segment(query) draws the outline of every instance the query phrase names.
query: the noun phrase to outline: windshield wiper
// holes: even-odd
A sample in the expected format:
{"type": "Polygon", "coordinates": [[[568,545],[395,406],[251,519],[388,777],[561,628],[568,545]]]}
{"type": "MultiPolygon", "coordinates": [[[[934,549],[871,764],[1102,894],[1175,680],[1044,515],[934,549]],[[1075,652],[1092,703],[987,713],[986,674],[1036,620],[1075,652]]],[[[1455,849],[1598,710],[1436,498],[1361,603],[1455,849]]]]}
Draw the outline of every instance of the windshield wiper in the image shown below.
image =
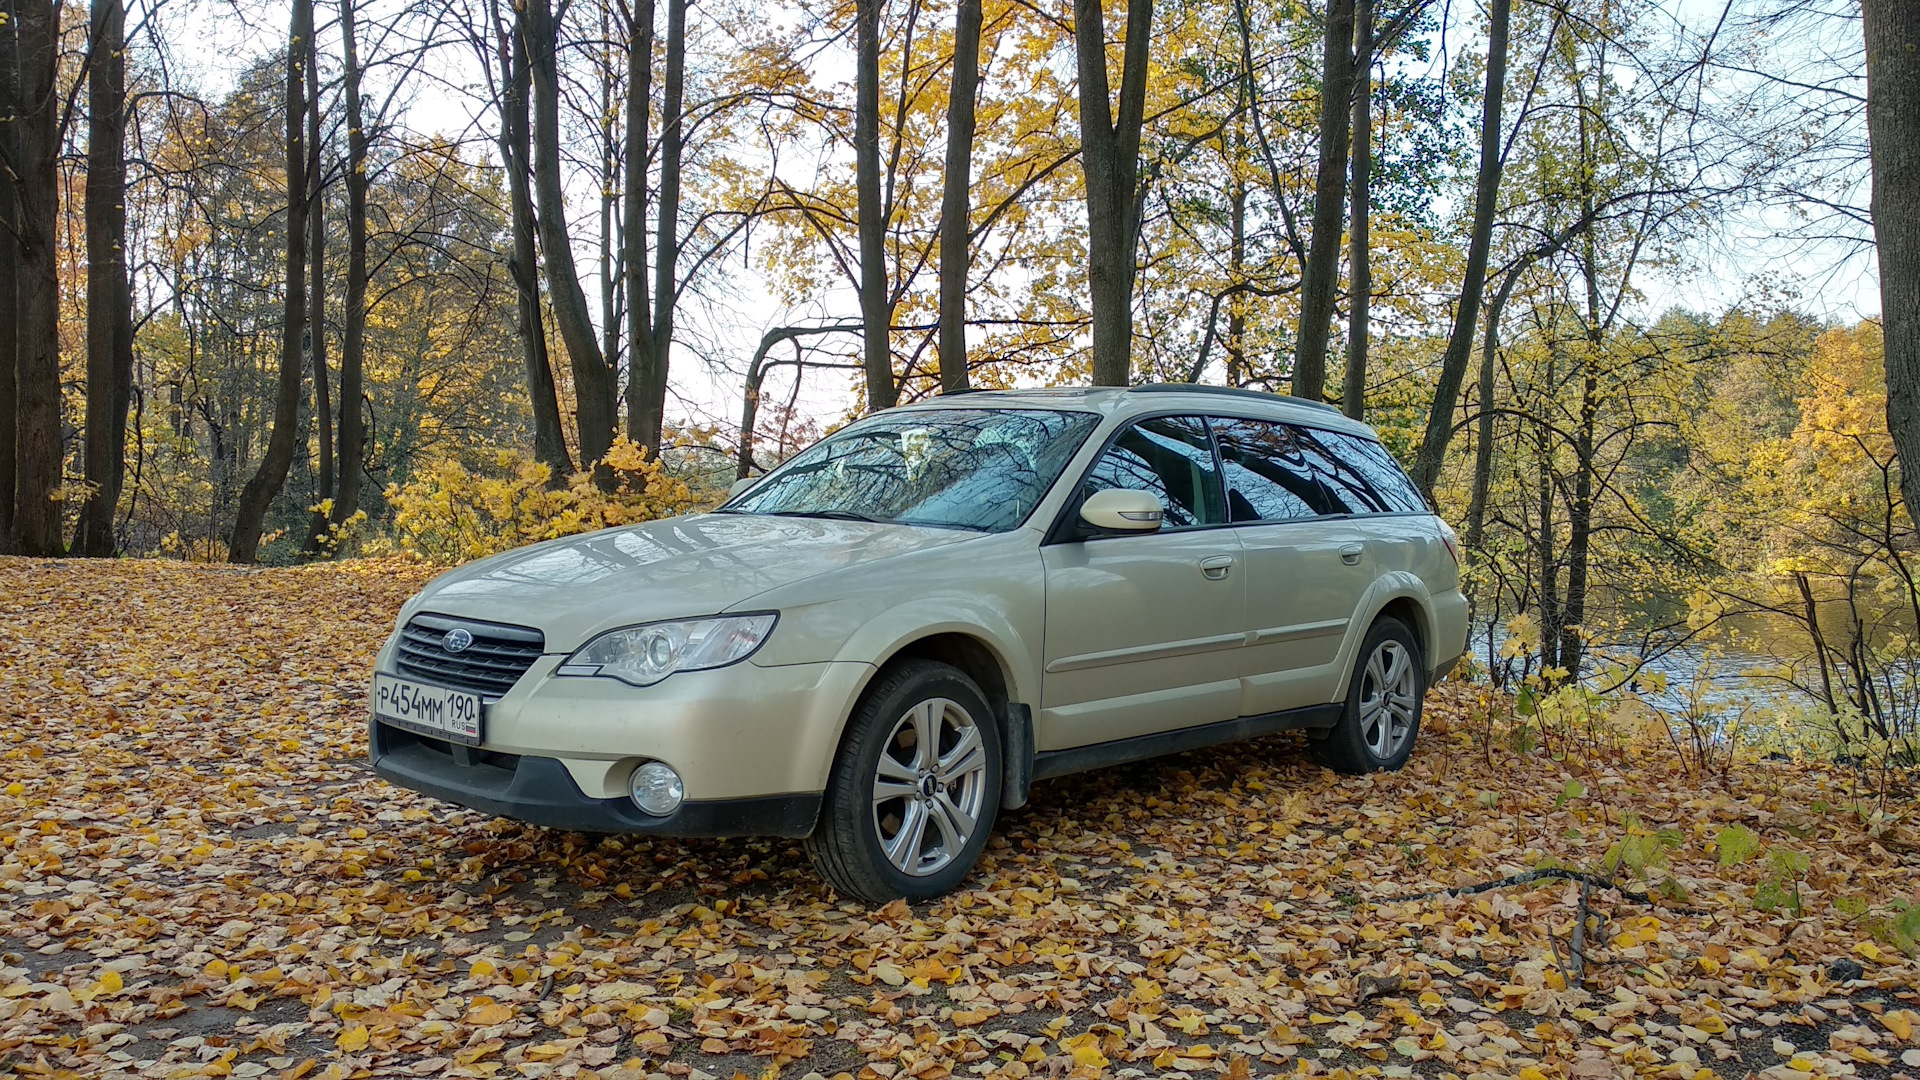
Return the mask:
{"type": "Polygon", "coordinates": [[[768,516],[782,516],[823,518],[883,524],[897,524],[893,520],[876,517],[849,510],[832,508],[828,509],[767,511],[768,516]]]}

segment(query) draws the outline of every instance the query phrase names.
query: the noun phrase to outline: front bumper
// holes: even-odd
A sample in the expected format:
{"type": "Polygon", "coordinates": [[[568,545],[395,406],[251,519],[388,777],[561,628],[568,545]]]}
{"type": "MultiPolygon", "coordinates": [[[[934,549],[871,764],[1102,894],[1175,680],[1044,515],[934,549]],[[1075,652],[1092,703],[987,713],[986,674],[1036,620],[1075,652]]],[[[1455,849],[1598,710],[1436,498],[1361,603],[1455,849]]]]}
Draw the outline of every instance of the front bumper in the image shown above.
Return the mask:
{"type": "Polygon", "coordinates": [[[812,832],[823,796],[816,793],[689,801],[664,818],[646,814],[625,798],[592,798],[583,793],[566,766],[555,758],[470,750],[369,721],[370,754],[376,773],[397,785],[479,811],[549,828],[598,833],[639,833],[677,837],[771,836],[803,838],[812,832]]]}

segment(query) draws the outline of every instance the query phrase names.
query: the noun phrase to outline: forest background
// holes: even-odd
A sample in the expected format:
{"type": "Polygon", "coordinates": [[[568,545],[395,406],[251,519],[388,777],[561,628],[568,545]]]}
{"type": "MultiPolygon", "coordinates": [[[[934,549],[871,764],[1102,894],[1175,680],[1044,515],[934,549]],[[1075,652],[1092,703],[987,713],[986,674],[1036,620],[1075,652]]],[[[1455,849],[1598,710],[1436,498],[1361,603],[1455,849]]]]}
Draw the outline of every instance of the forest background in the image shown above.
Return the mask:
{"type": "Polygon", "coordinates": [[[1476,664],[1554,739],[1629,698],[1705,768],[1740,741],[1794,741],[1885,764],[1912,760],[1920,721],[1920,555],[1897,451],[1920,453],[1919,12],[1898,0],[1281,0],[849,0],[458,0],[0,1],[0,552],[284,563],[394,552],[449,563],[544,537],[699,508],[848,418],[934,393],[1036,384],[1201,381],[1326,400],[1371,423],[1462,534],[1477,623],[1476,664]]]}

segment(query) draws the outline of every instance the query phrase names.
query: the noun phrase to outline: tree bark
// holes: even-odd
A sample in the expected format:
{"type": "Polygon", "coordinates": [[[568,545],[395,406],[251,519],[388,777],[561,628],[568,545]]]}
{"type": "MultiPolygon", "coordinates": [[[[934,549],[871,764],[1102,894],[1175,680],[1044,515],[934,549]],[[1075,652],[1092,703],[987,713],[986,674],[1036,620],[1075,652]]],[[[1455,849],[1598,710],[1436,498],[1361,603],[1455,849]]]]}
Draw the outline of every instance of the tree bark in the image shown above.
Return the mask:
{"type": "Polygon", "coordinates": [[[1356,0],[1352,121],[1350,224],[1350,273],[1349,328],[1342,400],[1344,414],[1356,420],[1364,418],[1370,327],[1371,273],[1370,238],[1371,105],[1374,22],[1372,0],[1356,0]]]}
{"type": "MultiPolygon", "coordinates": [[[[18,282],[20,252],[16,240],[22,229],[14,177],[0,173],[0,555],[12,552],[15,509],[16,448],[19,426],[17,391],[20,316],[18,282]]],[[[0,12],[7,16],[0,26],[0,161],[19,161],[22,120],[18,18],[19,0],[0,0],[0,12]]]]}
{"type": "Polygon", "coordinates": [[[343,65],[343,96],[348,127],[348,158],[344,172],[347,198],[347,274],[344,300],[338,417],[337,474],[332,523],[342,525],[358,511],[363,481],[366,429],[363,411],[367,269],[367,169],[368,141],[361,97],[361,68],[357,47],[357,0],[340,0],[343,65]]]}
{"type": "Polygon", "coordinates": [[[1909,516],[1920,518],[1920,424],[1920,4],[1910,0],[1862,0],[1868,83],[1867,115],[1872,165],[1872,216],[1879,264],[1889,427],[1902,462],[1901,485],[1909,516]]]}
{"type": "Polygon", "coordinates": [[[53,557],[63,553],[61,527],[62,420],[58,331],[57,170],[62,99],[56,91],[61,4],[42,0],[15,0],[11,22],[17,24],[19,124],[13,180],[21,227],[18,237],[15,468],[13,547],[19,554],[53,557]]]}
{"type": "Polygon", "coordinates": [[[74,546],[76,554],[105,557],[115,553],[114,519],[125,476],[126,421],[132,393],[132,338],[131,289],[126,260],[124,0],[94,0],[91,16],[89,76],[89,134],[86,188],[87,296],[87,414],[84,453],[85,475],[92,489],[81,513],[74,546]]]}
{"type": "Polygon", "coordinates": [[[662,130],[659,143],[660,175],[655,246],[654,291],[650,349],[643,355],[643,422],[639,437],[642,445],[657,453],[662,439],[677,288],[678,212],[681,201],[686,0],[668,0],[667,33],[663,94],[662,130]]]}
{"type": "MultiPolygon", "coordinates": [[[[309,50],[307,74],[309,86],[307,116],[308,169],[312,194],[309,206],[309,267],[307,344],[314,385],[313,424],[317,436],[316,493],[321,505],[334,499],[336,469],[331,391],[326,345],[325,288],[326,223],[317,48],[309,50]]],[[[322,510],[312,513],[302,551],[312,555],[320,551],[330,523],[330,511],[322,510]]]]}
{"type": "Polygon", "coordinates": [[[947,116],[948,137],[944,174],[940,243],[939,350],[942,393],[957,393],[970,387],[966,340],[966,292],[970,261],[970,185],[983,13],[981,0],[957,0],[953,68],[947,116]]]}
{"type": "Polygon", "coordinates": [[[1411,476],[1430,500],[1452,435],[1453,415],[1476,336],[1476,325],[1482,298],[1503,161],[1501,153],[1502,113],[1507,63],[1511,0],[1491,0],[1488,55],[1481,127],[1481,152],[1467,262],[1449,343],[1443,358],[1422,441],[1411,476]]]}
{"type": "Polygon", "coordinates": [[[519,335],[534,421],[534,453],[537,460],[549,467],[549,487],[562,487],[574,469],[565,440],[544,327],[537,272],[536,223],[530,184],[530,67],[526,37],[500,24],[496,8],[496,19],[503,83],[501,149],[509,184],[514,247],[508,265],[516,287],[519,335]]]}
{"type": "Polygon", "coordinates": [[[856,100],[855,133],[857,209],[860,281],[859,292],[863,326],[863,359],[869,411],[893,407],[899,394],[894,378],[890,344],[892,312],[884,246],[888,215],[881,196],[878,120],[879,40],[880,0],[856,0],[856,100]]]}
{"type": "Polygon", "coordinates": [[[1338,279],[1348,160],[1348,138],[1354,79],[1354,0],[1328,0],[1323,47],[1322,95],[1319,126],[1319,156],[1308,255],[1302,277],[1300,321],[1296,341],[1291,391],[1294,396],[1318,401],[1324,397],[1326,357],[1338,279]]]}
{"type": "Polygon", "coordinates": [[[627,399],[629,440],[646,447],[658,441],[659,421],[649,415],[645,381],[654,369],[651,310],[648,286],[646,218],[651,81],[655,10],[654,0],[635,0],[629,26],[625,148],[623,266],[628,304],[629,374],[627,399]]]}
{"type": "Polygon", "coordinates": [[[307,312],[305,275],[307,271],[308,211],[311,195],[305,134],[307,53],[313,48],[313,0],[293,0],[286,74],[285,111],[286,133],[286,245],[284,323],[273,425],[265,454],[241,493],[229,542],[228,559],[234,564],[254,563],[268,510],[283,485],[294,454],[304,352],[303,341],[307,312]]]}
{"type": "Polygon", "coordinates": [[[548,289],[548,299],[574,375],[578,450],[582,464],[594,467],[605,483],[610,481],[609,471],[597,465],[606,454],[614,434],[614,387],[597,341],[571,247],[560,174],[559,93],[557,66],[558,31],[550,0],[526,0],[517,10],[530,66],[533,96],[534,190],[539,213],[537,224],[548,289]]]}
{"type": "Polygon", "coordinates": [[[1075,0],[1075,39],[1083,165],[1088,218],[1088,271],[1092,325],[1092,381],[1095,385],[1125,386],[1131,377],[1132,298],[1139,219],[1138,172],[1151,36],[1152,0],[1127,0],[1127,24],[1117,111],[1110,95],[1102,0],[1075,0]]]}

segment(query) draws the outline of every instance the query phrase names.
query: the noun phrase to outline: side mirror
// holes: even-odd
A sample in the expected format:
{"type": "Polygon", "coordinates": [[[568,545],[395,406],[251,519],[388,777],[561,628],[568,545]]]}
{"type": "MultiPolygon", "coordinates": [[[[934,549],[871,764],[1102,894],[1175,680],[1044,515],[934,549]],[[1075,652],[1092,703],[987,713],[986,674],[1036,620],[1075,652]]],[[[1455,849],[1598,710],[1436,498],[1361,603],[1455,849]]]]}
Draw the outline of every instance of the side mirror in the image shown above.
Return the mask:
{"type": "Polygon", "coordinates": [[[1087,525],[1104,532],[1140,533],[1157,531],[1162,525],[1163,508],[1159,498],[1151,492],[1131,489],[1110,489],[1098,492],[1086,498],[1080,507],[1080,517],[1087,525]]]}
{"type": "Polygon", "coordinates": [[[729,501],[753,487],[757,481],[756,478],[748,477],[736,480],[729,486],[727,497],[729,501]]]}

